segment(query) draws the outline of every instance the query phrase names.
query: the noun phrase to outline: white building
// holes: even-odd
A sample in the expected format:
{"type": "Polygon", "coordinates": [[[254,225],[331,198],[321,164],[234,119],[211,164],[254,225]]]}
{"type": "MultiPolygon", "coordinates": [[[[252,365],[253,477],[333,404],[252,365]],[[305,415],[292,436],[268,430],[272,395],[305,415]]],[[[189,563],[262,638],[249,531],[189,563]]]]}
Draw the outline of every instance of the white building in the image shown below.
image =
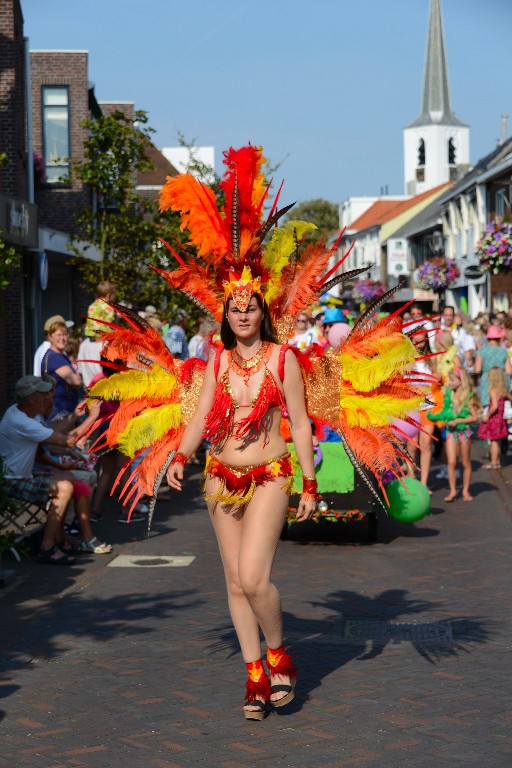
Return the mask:
{"type": "Polygon", "coordinates": [[[193,166],[195,164],[212,169],[211,178],[208,178],[203,175],[201,180],[208,184],[214,181],[215,155],[214,146],[191,146],[190,148],[185,146],[179,146],[177,147],[166,147],[160,148],[160,151],[169,162],[177,169],[179,173],[185,173],[189,172],[195,175],[193,166]]]}
{"type": "Polygon", "coordinates": [[[468,169],[469,159],[469,127],[458,119],[452,111],[446,58],[444,34],[440,0],[430,0],[429,16],[421,109],[419,117],[404,129],[404,189],[407,194],[415,195],[449,181],[455,181],[468,169]]]}

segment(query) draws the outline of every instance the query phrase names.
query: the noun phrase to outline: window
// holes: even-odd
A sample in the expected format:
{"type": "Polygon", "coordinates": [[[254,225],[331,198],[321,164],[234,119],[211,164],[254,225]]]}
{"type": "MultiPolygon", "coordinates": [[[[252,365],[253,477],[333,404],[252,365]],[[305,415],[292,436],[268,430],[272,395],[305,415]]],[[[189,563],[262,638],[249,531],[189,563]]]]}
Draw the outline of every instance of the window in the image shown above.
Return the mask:
{"type": "Polygon", "coordinates": [[[507,197],[506,196],[506,189],[500,189],[496,192],[495,199],[495,216],[503,216],[506,212],[507,197]]]}
{"type": "Polygon", "coordinates": [[[468,258],[472,258],[475,254],[475,236],[474,227],[469,227],[467,231],[467,254],[468,258]]]}
{"type": "Polygon", "coordinates": [[[455,251],[456,249],[455,255],[456,259],[460,259],[462,255],[462,234],[459,230],[455,236],[455,251]]]}
{"type": "Polygon", "coordinates": [[[425,143],[423,139],[422,138],[419,142],[418,149],[418,165],[420,166],[424,166],[426,158],[425,143]]]}
{"type": "Polygon", "coordinates": [[[453,138],[450,138],[448,142],[448,164],[451,165],[455,165],[456,163],[456,151],[454,142],[453,138]]]}
{"type": "Polygon", "coordinates": [[[66,183],[69,172],[70,144],[69,131],[69,90],[67,86],[43,86],[42,95],[43,154],[47,179],[47,184],[66,183]]]}

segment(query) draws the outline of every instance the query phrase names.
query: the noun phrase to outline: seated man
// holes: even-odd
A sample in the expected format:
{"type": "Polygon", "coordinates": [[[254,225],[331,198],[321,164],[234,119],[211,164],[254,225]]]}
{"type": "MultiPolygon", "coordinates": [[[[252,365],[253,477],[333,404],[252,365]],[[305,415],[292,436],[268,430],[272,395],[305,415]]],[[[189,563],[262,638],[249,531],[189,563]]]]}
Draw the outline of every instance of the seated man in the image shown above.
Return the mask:
{"type": "MultiPolygon", "coordinates": [[[[44,380],[40,377],[28,375],[18,380],[15,389],[17,404],[9,407],[0,422],[0,453],[4,460],[8,491],[15,498],[28,501],[44,507],[49,503],[41,548],[38,558],[39,562],[63,565],[73,564],[76,560],[62,549],[64,521],[66,509],[74,493],[73,481],[66,477],[58,477],[48,474],[34,475],[32,470],[38,445],[43,441],[54,445],[72,448],[76,441],[76,436],[72,433],[65,435],[41,424],[37,417],[45,414],[53,394],[53,382],[44,380]]],[[[90,534],[90,526],[86,526],[90,534]]]]}

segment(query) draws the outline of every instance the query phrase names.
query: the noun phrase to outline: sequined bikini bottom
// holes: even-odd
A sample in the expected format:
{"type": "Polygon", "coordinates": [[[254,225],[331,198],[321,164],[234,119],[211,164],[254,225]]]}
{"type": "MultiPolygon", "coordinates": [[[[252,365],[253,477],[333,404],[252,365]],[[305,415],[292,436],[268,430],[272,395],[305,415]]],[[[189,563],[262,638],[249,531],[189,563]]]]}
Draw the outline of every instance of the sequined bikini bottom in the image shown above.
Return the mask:
{"type": "Polygon", "coordinates": [[[208,457],[204,472],[205,477],[210,476],[219,478],[221,482],[220,486],[211,494],[206,495],[206,501],[217,501],[224,504],[244,506],[250,501],[257,487],[280,477],[288,478],[288,482],[285,487],[286,493],[290,494],[293,483],[293,471],[290,454],[288,452],[261,465],[234,466],[226,464],[211,453],[208,457]]]}

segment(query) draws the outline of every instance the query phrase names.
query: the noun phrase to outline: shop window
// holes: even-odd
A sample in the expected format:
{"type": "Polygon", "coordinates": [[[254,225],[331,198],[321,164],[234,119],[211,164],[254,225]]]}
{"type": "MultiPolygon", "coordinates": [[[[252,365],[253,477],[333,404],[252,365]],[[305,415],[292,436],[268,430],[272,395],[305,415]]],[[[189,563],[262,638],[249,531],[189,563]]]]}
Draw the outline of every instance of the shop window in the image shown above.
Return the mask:
{"type": "Polygon", "coordinates": [[[69,131],[69,90],[67,86],[43,86],[42,93],[43,155],[47,180],[47,184],[64,184],[69,183],[70,136],[69,131]]]}
{"type": "Polygon", "coordinates": [[[495,199],[495,212],[496,216],[504,216],[506,212],[506,206],[507,202],[506,189],[500,189],[496,192],[495,199]]]}

